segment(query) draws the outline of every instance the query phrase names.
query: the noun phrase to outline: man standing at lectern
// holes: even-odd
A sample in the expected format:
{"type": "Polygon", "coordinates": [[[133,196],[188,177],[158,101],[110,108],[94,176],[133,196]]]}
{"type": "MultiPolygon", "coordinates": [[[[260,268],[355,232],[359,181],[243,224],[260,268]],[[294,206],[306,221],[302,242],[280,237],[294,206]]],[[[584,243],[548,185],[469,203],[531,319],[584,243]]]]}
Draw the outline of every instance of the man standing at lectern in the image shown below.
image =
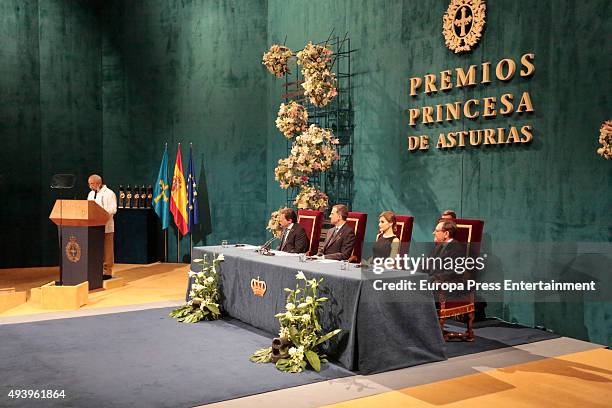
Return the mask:
{"type": "Polygon", "coordinates": [[[89,192],[87,199],[94,201],[111,215],[105,226],[104,247],[103,276],[104,279],[111,279],[113,274],[112,269],[114,265],[114,215],[117,211],[117,203],[115,193],[102,183],[102,179],[99,175],[93,174],[88,179],[89,188],[93,191],[89,192]]]}

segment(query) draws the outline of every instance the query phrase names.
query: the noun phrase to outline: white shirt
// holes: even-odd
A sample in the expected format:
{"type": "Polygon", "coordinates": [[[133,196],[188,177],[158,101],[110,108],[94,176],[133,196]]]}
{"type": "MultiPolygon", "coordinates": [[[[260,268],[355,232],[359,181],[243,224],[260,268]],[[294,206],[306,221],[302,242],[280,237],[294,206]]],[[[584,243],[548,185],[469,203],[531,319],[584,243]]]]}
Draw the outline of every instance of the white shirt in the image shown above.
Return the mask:
{"type": "Polygon", "coordinates": [[[281,246],[282,247],[286,240],[294,224],[295,223],[290,223],[286,228],[284,233],[282,237],[281,246]]]}
{"type": "Polygon", "coordinates": [[[89,193],[87,199],[94,201],[110,214],[110,217],[105,226],[105,233],[110,233],[114,232],[114,220],[113,216],[117,211],[117,204],[116,197],[115,193],[104,185],[103,185],[99,192],[91,191],[89,193]]]}
{"type": "Polygon", "coordinates": [[[346,222],[344,223],[343,224],[339,226],[335,226],[334,229],[333,234],[334,236],[339,233],[340,229],[346,224],[346,222]]]}

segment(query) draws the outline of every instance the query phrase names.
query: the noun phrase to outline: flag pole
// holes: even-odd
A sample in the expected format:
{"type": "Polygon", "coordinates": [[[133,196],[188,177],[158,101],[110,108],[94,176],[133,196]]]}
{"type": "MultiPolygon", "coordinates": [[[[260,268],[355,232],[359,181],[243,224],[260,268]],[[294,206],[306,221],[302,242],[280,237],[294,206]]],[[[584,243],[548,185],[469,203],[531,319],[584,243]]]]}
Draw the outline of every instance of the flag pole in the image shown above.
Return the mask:
{"type": "MultiPolygon", "coordinates": [[[[164,229],[164,261],[167,262],[169,261],[168,254],[168,232],[169,228],[164,229]]],[[[165,180],[168,180],[168,168],[167,159],[166,161],[166,175],[165,180]]],[[[165,152],[167,158],[167,156],[168,143],[166,140],[165,145],[165,152]]],[[[170,190],[168,193],[169,197],[170,195],[170,190]]]]}
{"type": "MultiPolygon", "coordinates": [[[[193,247],[193,237],[192,228],[190,228],[190,263],[192,259],[193,247]]],[[[190,165],[191,163],[192,151],[192,147],[193,143],[191,141],[190,144],[190,165]]],[[[191,216],[189,216],[189,218],[188,222],[190,222],[191,218],[191,216]]],[[[187,203],[190,204],[192,203],[187,203]]]]}
{"type": "Polygon", "coordinates": [[[177,263],[179,263],[180,249],[180,232],[178,228],[177,229],[177,263]]]}

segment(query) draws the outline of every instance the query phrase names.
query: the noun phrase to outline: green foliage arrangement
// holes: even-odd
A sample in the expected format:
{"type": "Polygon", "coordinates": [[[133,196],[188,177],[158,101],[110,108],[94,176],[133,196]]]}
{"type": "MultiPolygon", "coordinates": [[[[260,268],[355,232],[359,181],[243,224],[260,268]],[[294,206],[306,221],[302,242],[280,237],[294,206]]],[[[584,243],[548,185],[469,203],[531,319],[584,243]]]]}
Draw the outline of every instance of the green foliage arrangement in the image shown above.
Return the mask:
{"type": "Polygon", "coordinates": [[[216,320],[220,318],[218,280],[217,267],[224,259],[223,253],[213,258],[212,264],[209,264],[205,254],[203,259],[196,259],[192,262],[199,266],[200,271],[195,272],[191,270],[189,272],[189,277],[194,278],[189,296],[190,300],[184,305],[172,311],[169,315],[184,323],[195,323],[202,320],[216,320]]]}
{"type": "Polygon", "coordinates": [[[309,366],[319,373],[321,364],[327,362],[324,355],[319,352],[319,346],[323,343],[339,333],[340,329],[334,330],[324,335],[320,335],[322,328],[318,320],[318,313],[322,303],[329,299],[317,296],[318,288],[323,279],[307,279],[301,270],[296,276],[297,282],[295,289],[286,288],[287,296],[287,301],[284,312],[274,315],[278,318],[281,327],[278,339],[274,339],[273,344],[276,350],[271,347],[258,350],[251,356],[250,361],[257,363],[275,362],[276,368],[284,372],[297,373],[302,371],[309,366]]]}

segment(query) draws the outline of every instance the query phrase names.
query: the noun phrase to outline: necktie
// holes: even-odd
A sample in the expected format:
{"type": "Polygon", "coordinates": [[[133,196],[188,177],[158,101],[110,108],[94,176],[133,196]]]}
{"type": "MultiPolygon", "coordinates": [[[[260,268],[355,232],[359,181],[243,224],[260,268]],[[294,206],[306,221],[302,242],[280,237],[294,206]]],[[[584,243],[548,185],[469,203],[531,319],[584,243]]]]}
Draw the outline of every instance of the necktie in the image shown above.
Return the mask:
{"type": "Polygon", "coordinates": [[[97,191],[94,191],[94,201],[97,197],[97,191]]]}
{"type": "Polygon", "coordinates": [[[332,230],[331,236],[329,242],[331,242],[331,240],[335,237],[339,230],[339,228],[338,227],[334,227],[333,232],[332,230]]]}
{"type": "Polygon", "coordinates": [[[283,238],[281,244],[281,250],[283,250],[284,246],[285,246],[288,235],[290,230],[287,228],[285,231],[284,235],[283,233],[283,238]]]}

